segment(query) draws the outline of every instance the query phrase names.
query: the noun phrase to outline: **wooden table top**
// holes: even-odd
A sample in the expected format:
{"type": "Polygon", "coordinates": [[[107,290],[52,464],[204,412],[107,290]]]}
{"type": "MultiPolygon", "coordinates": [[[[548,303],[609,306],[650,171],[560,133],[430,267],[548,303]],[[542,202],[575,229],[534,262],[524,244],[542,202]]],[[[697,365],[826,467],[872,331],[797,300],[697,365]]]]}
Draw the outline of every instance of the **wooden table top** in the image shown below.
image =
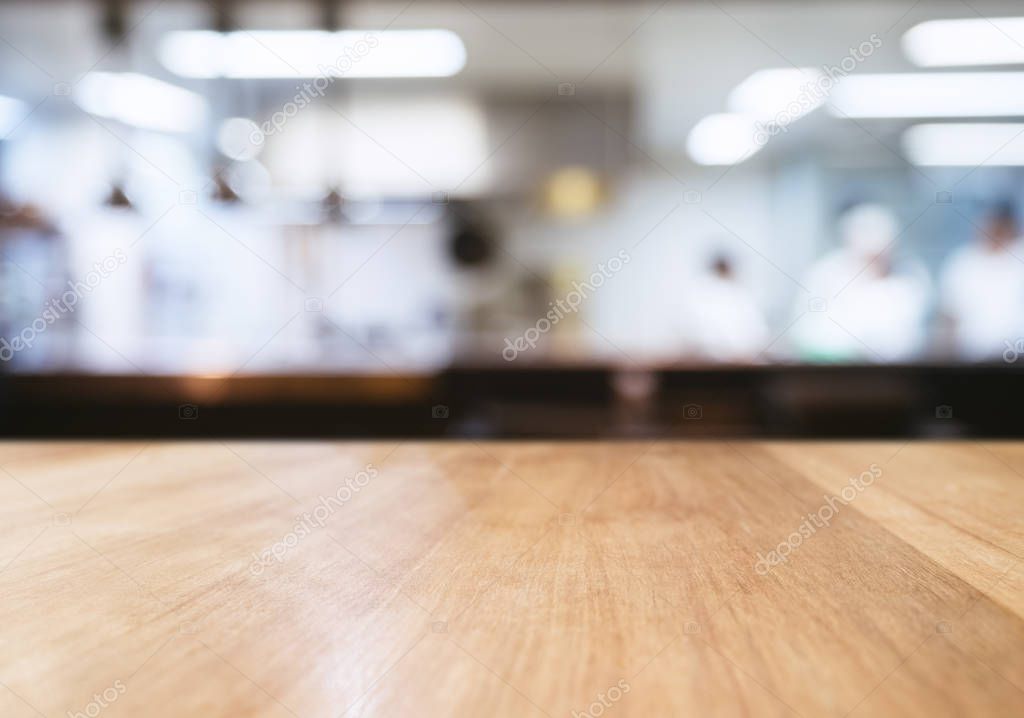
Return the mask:
{"type": "Polygon", "coordinates": [[[25,716],[317,716],[1005,716],[1024,715],[1024,443],[900,442],[347,443],[343,442],[73,443],[0,443],[0,716],[25,716]]]}

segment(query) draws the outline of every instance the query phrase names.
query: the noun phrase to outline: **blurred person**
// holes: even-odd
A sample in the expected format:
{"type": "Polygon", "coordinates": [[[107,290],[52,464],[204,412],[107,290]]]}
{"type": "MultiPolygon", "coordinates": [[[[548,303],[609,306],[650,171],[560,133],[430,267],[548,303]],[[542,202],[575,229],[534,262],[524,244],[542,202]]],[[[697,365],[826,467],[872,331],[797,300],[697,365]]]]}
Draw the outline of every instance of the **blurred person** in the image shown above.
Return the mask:
{"type": "Polygon", "coordinates": [[[975,241],[953,252],[946,262],[940,280],[942,313],[952,324],[954,351],[959,358],[974,361],[995,359],[1002,355],[1008,344],[1012,346],[1024,336],[1024,249],[1013,208],[1005,203],[993,209],[975,241]]]}
{"type": "Polygon", "coordinates": [[[803,283],[810,295],[800,294],[794,314],[797,318],[790,335],[800,358],[815,361],[872,361],[895,362],[911,360],[921,352],[925,337],[925,319],[929,303],[930,285],[925,268],[915,259],[895,260],[892,251],[899,233],[895,218],[889,210],[878,205],[860,204],[841,215],[838,225],[843,245],[813,263],[803,283]]]}
{"type": "Polygon", "coordinates": [[[684,293],[681,326],[686,346],[700,357],[723,362],[753,362],[768,345],[768,330],[763,314],[753,293],[738,279],[731,259],[723,252],[712,257],[704,272],[691,279],[684,293]]]}
{"type": "Polygon", "coordinates": [[[65,238],[43,210],[36,206],[12,201],[0,190],[0,251],[4,260],[0,265],[0,372],[5,362],[13,360],[22,366],[40,367],[57,360],[68,337],[68,322],[52,326],[47,320],[45,335],[39,336],[32,324],[41,318],[48,319],[55,316],[49,304],[52,299],[61,294],[67,270],[67,255],[65,238]]]}
{"type": "Polygon", "coordinates": [[[132,251],[132,243],[145,232],[148,222],[128,197],[123,184],[116,180],[102,203],[85,207],[62,219],[63,233],[71,239],[68,244],[69,278],[57,300],[58,315],[75,325],[75,361],[95,370],[133,370],[138,359],[145,318],[144,306],[140,300],[143,290],[143,265],[137,252],[132,251]]]}

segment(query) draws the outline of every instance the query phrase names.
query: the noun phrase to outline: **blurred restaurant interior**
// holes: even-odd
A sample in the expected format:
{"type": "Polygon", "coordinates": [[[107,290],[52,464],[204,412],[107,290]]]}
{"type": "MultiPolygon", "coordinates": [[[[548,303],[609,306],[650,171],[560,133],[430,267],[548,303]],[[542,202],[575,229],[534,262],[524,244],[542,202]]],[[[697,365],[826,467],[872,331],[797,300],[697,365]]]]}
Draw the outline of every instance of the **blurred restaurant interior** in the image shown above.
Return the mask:
{"type": "Polygon", "coordinates": [[[607,0],[338,2],[334,0],[11,0],[0,6],[0,427],[7,435],[648,436],[672,435],[917,436],[1018,435],[1024,339],[1024,15],[1015,2],[689,1],[630,3],[607,0]]]}

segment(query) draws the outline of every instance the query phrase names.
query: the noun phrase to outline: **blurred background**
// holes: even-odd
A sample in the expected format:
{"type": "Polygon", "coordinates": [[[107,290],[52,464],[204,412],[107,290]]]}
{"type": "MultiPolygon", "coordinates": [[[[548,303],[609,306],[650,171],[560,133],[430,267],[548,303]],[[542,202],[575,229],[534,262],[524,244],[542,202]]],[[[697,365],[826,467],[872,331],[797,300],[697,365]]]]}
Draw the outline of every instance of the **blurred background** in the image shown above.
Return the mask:
{"type": "Polygon", "coordinates": [[[1024,346],[1024,14],[1014,2],[613,2],[248,0],[14,0],[0,5],[0,425],[6,434],[260,434],[488,436],[785,435],[1016,435],[1024,346]]]}

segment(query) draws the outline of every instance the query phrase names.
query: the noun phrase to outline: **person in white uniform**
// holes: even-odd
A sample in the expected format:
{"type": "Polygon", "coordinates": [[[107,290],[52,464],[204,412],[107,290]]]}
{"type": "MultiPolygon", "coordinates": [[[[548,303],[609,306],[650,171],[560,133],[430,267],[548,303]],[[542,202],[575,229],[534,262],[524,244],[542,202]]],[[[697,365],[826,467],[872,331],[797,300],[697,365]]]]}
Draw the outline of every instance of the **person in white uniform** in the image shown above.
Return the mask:
{"type": "Polygon", "coordinates": [[[802,283],[809,291],[798,295],[794,312],[794,324],[789,334],[798,359],[825,362],[901,362],[915,359],[924,348],[925,319],[929,304],[930,284],[926,269],[915,259],[895,260],[893,251],[899,234],[897,222],[891,212],[879,205],[861,204],[844,213],[838,222],[843,245],[814,262],[802,283]]]}
{"type": "Polygon", "coordinates": [[[1012,208],[1005,205],[996,208],[990,215],[975,241],[953,252],[946,262],[940,278],[942,312],[952,325],[954,352],[958,358],[968,361],[998,360],[1008,347],[1015,348],[1024,343],[1024,247],[1012,208]]]}
{"type": "Polygon", "coordinates": [[[757,361],[769,342],[768,330],[761,308],[749,288],[738,279],[730,259],[724,253],[714,256],[707,271],[689,280],[683,306],[681,331],[687,350],[701,358],[719,362],[747,363],[757,361]]]}

